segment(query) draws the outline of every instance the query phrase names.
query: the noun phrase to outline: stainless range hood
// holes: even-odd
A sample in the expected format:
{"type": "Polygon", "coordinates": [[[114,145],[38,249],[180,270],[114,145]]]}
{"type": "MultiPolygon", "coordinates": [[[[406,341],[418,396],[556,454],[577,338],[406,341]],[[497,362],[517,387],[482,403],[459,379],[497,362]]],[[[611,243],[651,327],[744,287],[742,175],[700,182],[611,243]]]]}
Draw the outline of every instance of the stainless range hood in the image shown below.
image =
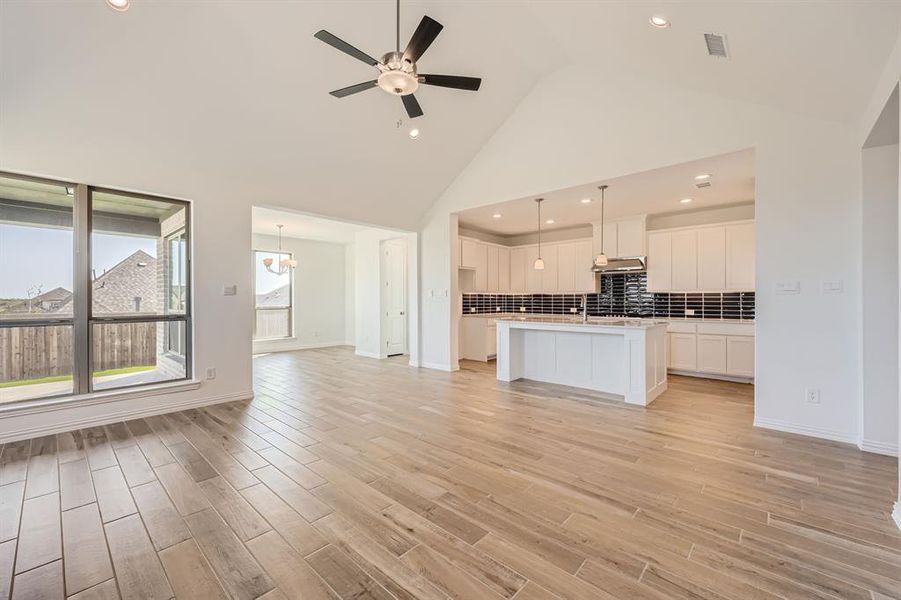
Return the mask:
{"type": "Polygon", "coordinates": [[[610,258],[606,265],[598,266],[593,263],[591,269],[593,273],[639,272],[646,271],[646,256],[633,256],[629,257],[610,258]]]}

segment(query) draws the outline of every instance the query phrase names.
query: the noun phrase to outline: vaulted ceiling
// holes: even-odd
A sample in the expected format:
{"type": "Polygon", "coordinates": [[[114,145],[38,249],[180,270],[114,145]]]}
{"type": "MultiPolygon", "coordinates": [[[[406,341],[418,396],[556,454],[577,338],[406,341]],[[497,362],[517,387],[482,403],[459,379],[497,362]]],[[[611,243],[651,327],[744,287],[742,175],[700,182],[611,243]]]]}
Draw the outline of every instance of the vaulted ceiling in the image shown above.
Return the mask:
{"type": "Polygon", "coordinates": [[[315,40],[311,34],[323,27],[377,58],[394,44],[394,6],[390,0],[345,1],[165,2],[134,0],[126,13],[112,12],[102,0],[3,1],[0,5],[0,169],[63,177],[202,200],[277,206],[364,223],[412,228],[539,79],[564,65],[579,64],[593,77],[609,77],[611,85],[627,85],[630,78],[652,77],[665,82],[849,123],[857,119],[900,29],[901,2],[583,2],[443,1],[402,3],[402,45],[425,13],[446,26],[419,64],[424,72],[481,76],[484,81],[479,93],[424,87],[416,94],[426,114],[415,122],[423,134],[415,142],[406,135],[410,124],[399,101],[375,89],[339,101],[326,92],[373,78],[373,69],[315,40]],[[727,33],[732,57],[727,61],[706,56],[702,33],[727,33]],[[673,21],[671,29],[657,30],[647,26],[648,15],[660,11],[673,21]]]}

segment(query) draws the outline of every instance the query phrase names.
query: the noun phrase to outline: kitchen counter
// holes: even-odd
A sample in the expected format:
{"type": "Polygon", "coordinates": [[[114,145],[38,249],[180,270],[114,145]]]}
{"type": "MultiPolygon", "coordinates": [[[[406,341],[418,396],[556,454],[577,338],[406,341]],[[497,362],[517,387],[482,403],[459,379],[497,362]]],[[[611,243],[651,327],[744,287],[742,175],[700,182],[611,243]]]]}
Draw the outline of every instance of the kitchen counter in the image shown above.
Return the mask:
{"type": "Polygon", "coordinates": [[[667,388],[666,348],[666,322],[647,319],[591,318],[584,323],[579,316],[531,316],[504,316],[497,319],[497,379],[503,381],[513,381],[521,378],[589,389],[623,397],[626,403],[646,406],[667,388]]]}

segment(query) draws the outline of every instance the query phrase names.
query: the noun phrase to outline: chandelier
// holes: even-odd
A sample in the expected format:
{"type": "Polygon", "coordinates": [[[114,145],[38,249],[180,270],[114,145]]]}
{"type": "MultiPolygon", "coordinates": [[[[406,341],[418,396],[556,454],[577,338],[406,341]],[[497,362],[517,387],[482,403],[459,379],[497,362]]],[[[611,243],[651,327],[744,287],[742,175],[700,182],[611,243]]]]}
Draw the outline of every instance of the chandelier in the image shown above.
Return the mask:
{"type": "MultiPolygon", "coordinates": [[[[273,266],[274,261],[273,258],[268,257],[263,259],[263,264],[268,271],[280,276],[286,274],[291,270],[297,267],[298,261],[292,258],[284,258],[279,260],[278,267],[274,269],[273,266]]],[[[283,224],[278,224],[278,254],[282,255],[282,243],[281,241],[283,224]]]]}

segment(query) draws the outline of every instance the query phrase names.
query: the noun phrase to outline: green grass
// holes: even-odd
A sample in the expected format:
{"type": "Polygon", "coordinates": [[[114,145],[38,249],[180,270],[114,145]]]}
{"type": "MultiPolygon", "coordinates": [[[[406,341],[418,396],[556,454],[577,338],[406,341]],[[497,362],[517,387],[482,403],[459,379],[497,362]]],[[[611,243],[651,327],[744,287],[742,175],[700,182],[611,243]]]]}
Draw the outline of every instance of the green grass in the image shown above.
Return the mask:
{"type": "MultiPolygon", "coordinates": [[[[8,388],[72,380],[72,375],[63,375],[61,376],[53,376],[26,380],[22,380],[6,382],[0,382],[0,388],[8,388]]],[[[94,377],[100,377],[135,373],[147,371],[155,369],[155,365],[137,366],[106,370],[92,373],[94,377]]]]}

